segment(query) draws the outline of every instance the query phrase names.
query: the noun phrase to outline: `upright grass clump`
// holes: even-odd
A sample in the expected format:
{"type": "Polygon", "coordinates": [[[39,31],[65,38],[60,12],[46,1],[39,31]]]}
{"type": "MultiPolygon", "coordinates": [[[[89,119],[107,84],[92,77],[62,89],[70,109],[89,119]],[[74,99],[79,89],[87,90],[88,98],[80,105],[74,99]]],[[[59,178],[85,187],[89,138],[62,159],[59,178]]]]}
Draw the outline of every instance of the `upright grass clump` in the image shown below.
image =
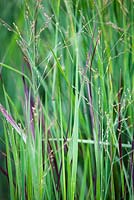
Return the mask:
{"type": "Polygon", "coordinates": [[[68,0],[60,1],[41,0],[35,1],[24,1],[22,8],[22,14],[11,26],[2,19],[0,21],[7,29],[11,31],[11,41],[9,45],[16,60],[11,59],[10,53],[0,61],[1,73],[1,82],[3,98],[0,103],[1,122],[3,129],[5,148],[4,166],[0,166],[0,170],[7,178],[11,199],[19,199],[26,200],[37,199],[41,200],[46,199],[89,199],[93,200],[120,199],[133,199],[134,179],[134,163],[133,152],[134,148],[133,127],[133,118],[134,114],[133,105],[134,100],[133,75],[134,71],[133,48],[134,41],[133,34],[133,9],[134,5],[133,1],[91,1],[68,0]],[[15,41],[16,39],[20,51],[16,50],[15,41]],[[14,94],[10,94],[14,89],[14,94]]]}

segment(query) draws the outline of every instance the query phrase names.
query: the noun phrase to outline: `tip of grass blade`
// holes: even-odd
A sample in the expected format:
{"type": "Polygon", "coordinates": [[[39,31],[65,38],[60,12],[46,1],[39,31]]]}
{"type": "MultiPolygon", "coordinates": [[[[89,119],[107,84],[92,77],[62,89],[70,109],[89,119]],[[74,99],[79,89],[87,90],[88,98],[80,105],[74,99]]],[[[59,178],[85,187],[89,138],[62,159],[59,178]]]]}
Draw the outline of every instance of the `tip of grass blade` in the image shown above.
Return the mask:
{"type": "Polygon", "coordinates": [[[25,143],[26,143],[26,137],[24,133],[23,134],[23,130],[21,130],[21,129],[14,120],[11,115],[9,115],[5,108],[0,104],[0,111],[6,119],[10,124],[17,132],[22,138],[25,143]]]}

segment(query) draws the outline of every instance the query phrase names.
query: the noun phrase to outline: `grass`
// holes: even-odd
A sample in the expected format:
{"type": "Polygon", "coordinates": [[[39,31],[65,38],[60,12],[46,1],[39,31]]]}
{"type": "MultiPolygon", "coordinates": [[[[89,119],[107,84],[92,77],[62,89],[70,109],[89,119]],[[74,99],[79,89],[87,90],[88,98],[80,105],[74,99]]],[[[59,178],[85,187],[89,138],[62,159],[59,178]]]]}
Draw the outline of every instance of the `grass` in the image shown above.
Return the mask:
{"type": "Polygon", "coordinates": [[[134,44],[133,23],[134,15],[133,10],[134,6],[134,2],[125,0],[111,1],[74,0],[42,1],[25,0],[11,3],[7,3],[7,9],[5,9],[5,4],[0,3],[0,7],[2,12],[0,22],[1,22],[0,29],[1,29],[0,40],[4,42],[0,54],[0,130],[1,134],[0,157],[1,161],[0,170],[0,174],[2,181],[0,184],[1,198],[8,199],[36,200],[51,199],[72,199],[111,200],[122,199],[134,199],[134,159],[133,154],[134,148],[133,127],[134,111],[133,107],[134,97],[134,59],[133,54],[134,44]],[[7,13],[11,13],[12,7],[15,11],[11,18],[7,13]],[[10,192],[9,195],[4,194],[5,187],[10,192]]]}

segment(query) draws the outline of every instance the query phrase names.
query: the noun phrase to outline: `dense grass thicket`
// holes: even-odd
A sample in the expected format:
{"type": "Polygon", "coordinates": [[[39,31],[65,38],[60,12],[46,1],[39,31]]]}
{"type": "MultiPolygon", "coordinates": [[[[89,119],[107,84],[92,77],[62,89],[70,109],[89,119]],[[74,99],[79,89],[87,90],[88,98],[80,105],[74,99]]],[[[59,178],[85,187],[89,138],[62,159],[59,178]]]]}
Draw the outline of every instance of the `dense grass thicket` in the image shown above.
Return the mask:
{"type": "Polygon", "coordinates": [[[0,89],[0,199],[25,200],[72,200],[76,199],[85,200],[130,200],[134,199],[134,0],[128,0],[11,0],[0,0],[0,7],[0,89]]]}

